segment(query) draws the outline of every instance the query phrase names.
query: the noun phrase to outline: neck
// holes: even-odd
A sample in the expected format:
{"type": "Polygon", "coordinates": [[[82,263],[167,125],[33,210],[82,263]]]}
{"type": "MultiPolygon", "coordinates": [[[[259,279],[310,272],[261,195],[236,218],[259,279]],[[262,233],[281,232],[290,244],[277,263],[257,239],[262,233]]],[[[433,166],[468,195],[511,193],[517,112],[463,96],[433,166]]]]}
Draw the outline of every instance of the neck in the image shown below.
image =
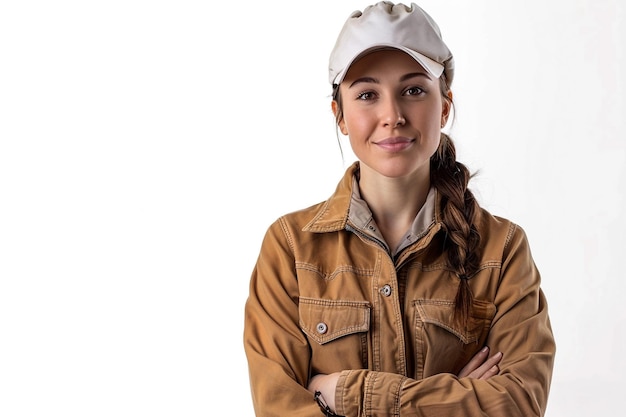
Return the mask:
{"type": "Polygon", "coordinates": [[[417,172],[407,177],[395,178],[384,177],[362,164],[360,171],[359,189],[362,197],[367,203],[371,211],[378,227],[388,244],[392,249],[396,248],[403,236],[410,228],[417,214],[425,202],[430,188],[430,171],[422,172],[417,172]]]}

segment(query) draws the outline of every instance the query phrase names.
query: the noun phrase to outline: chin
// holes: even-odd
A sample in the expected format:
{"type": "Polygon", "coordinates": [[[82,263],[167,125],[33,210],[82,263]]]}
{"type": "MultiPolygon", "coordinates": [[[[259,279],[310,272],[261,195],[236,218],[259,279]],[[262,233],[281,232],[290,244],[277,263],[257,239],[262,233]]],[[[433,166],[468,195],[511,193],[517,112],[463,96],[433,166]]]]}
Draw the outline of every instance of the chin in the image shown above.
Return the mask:
{"type": "Polygon", "coordinates": [[[402,178],[420,176],[422,171],[424,175],[429,175],[429,171],[430,161],[428,161],[424,164],[407,164],[396,161],[389,161],[388,163],[380,164],[373,169],[384,177],[393,178],[402,178]]]}

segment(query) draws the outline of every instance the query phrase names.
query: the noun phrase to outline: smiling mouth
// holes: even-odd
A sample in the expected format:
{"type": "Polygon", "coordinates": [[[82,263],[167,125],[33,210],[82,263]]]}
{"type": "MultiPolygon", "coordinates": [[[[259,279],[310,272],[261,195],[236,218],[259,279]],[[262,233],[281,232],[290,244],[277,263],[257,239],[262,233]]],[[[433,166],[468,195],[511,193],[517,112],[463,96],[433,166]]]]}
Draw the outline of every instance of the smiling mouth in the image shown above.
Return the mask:
{"type": "Polygon", "coordinates": [[[373,143],[383,149],[392,152],[397,152],[402,151],[410,147],[415,141],[415,139],[404,137],[391,137],[373,143]]]}
{"type": "Polygon", "coordinates": [[[400,143],[408,143],[413,141],[413,139],[405,137],[390,137],[376,142],[375,143],[379,145],[392,145],[400,143]]]}

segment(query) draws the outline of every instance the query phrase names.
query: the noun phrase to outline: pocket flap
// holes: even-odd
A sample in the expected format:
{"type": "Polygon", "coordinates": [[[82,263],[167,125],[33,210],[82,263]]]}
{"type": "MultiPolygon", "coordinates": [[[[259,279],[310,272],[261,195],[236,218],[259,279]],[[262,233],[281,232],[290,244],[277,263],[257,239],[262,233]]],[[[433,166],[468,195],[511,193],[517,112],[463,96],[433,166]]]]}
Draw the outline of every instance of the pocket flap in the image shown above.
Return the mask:
{"type": "Polygon", "coordinates": [[[436,325],[456,335],[463,343],[468,344],[478,341],[484,329],[489,327],[496,311],[495,305],[489,302],[478,300],[473,300],[470,316],[466,326],[454,317],[455,302],[447,300],[429,300],[422,299],[414,301],[422,322],[436,325]]]}
{"type": "Polygon", "coordinates": [[[300,320],[300,327],[308,336],[319,344],[323,344],[349,334],[369,331],[370,315],[370,307],[368,302],[361,301],[330,300],[306,298],[301,297],[299,306],[300,320]]]}

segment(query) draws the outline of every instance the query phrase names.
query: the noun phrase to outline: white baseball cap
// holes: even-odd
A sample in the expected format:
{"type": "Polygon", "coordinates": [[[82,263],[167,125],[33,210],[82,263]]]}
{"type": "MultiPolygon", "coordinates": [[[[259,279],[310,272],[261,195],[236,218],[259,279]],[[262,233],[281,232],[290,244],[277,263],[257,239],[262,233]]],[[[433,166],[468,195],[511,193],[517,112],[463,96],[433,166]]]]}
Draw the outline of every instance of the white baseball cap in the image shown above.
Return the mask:
{"type": "Polygon", "coordinates": [[[403,51],[412,57],[432,75],[438,79],[444,72],[448,85],[451,85],[454,73],[454,62],[452,54],[443,41],[438,25],[426,12],[413,2],[410,7],[401,3],[397,4],[387,1],[381,1],[360,11],[353,12],[345,23],[338,37],[329,59],[329,80],[332,85],[337,85],[341,83],[350,67],[356,60],[370,52],[381,49],[397,49],[403,51]]]}

